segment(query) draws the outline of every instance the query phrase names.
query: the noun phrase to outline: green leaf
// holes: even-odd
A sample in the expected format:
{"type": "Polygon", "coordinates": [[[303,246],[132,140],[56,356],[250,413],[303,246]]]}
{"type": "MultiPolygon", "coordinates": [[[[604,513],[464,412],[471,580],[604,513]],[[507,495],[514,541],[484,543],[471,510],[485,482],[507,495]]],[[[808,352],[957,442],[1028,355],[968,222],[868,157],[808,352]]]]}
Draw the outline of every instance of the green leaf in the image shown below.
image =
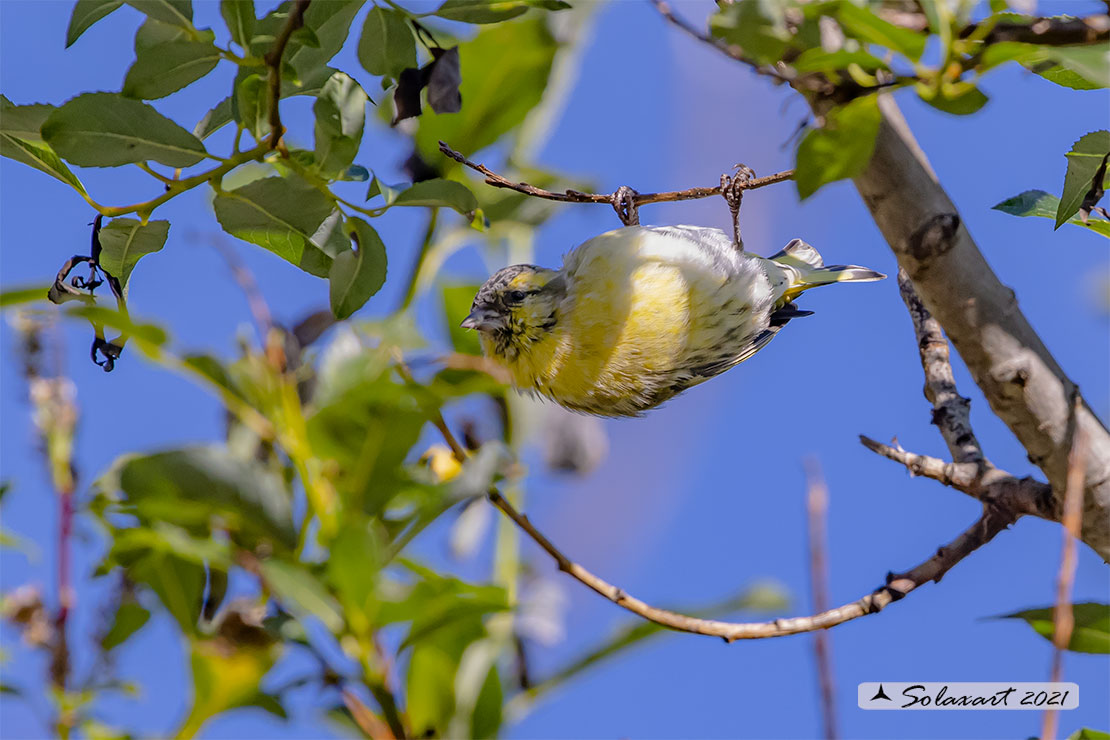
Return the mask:
{"type": "Polygon", "coordinates": [[[464,329],[460,325],[469,313],[472,304],[480,286],[473,284],[444,284],[442,290],[445,318],[451,342],[456,351],[465,354],[480,356],[482,353],[476,332],[464,329]]]}
{"type": "MultiPolygon", "coordinates": [[[[312,32],[312,40],[319,46],[312,46],[302,43],[306,36],[291,38],[284,58],[299,79],[297,83],[283,82],[282,95],[308,94],[319,89],[336,70],[326,67],[327,62],[339,52],[347,38],[353,19],[365,0],[329,0],[325,2],[312,2],[304,14],[305,27],[312,32]]],[[[286,0],[275,10],[268,14],[256,24],[255,33],[251,43],[251,55],[262,57],[269,52],[292,7],[292,2],[286,0]]]]}
{"type": "Polygon", "coordinates": [[[476,198],[468,188],[457,181],[436,178],[416,183],[398,193],[390,204],[394,206],[406,206],[449,207],[463,215],[469,220],[473,219],[478,206],[476,198]]]}
{"type": "MultiPolygon", "coordinates": [[[[152,18],[147,18],[136,31],[133,44],[136,55],[149,48],[174,41],[190,41],[205,40],[193,38],[187,30],[179,26],[159,21],[152,18]]],[[[210,37],[206,40],[214,42],[214,32],[210,32],[210,37]]]]}
{"type": "Polygon", "coordinates": [[[371,9],[364,23],[358,46],[358,56],[360,63],[366,71],[373,75],[385,75],[396,79],[403,69],[417,67],[415,40],[405,15],[394,10],[376,6],[371,9]]]}
{"type": "Polygon", "coordinates": [[[878,17],[870,8],[858,5],[850,0],[843,0],[840,4],[837,16],[845,33],[866,43],[873,43],[902,54],[915,62],[919,60],[925,48],[927,35],[894,25],[878,17]]]}
{"type": "Polygon", "coordinates": [[[277,546],[294,547],[296,542],[288,493],[280,480],[256,462],[240,460],[219,447],[190,447],[155,454],[125,458],[116,470],[103,479],[107,488],[117,480],[118,489],[125,494],[128,511],[143,520],[172,523],[197,536],[208,536],[211,522],[217,519],[232,541],[253,550],[262,541],[271,549],[277,546]]]}
{"type": "Polygon", "coordinates": [[[881,120],[877,96],[869,95],[855,100],[842,107],[835,108],[827,114],[824,128],[810,129],[798,147],[795,179],[800,199],[806,199],[825,184],[857,175],[866,167],[874,150],[875,141],[881,120]]]}
{"type": "Polygon", "coordinates": [[[465,66],[460,92],[465,103],[459,113],[436,115],[426,111],[421,117],[415,138],[420,152],[429,161],[442,161],[437,142],[446,141],[464,153],[475,152],[491,144],[519,125],[543,97],[557,45],[541,15],[513,23],[488,26],[472,39],[459,45],[458,52],[465,66]],[[505,49],[513,49],[513,63],[505,64],[505,49]]]}
{"type": "Polygon", "coordinates": [[[101,650],[110,651],[123,643],[146,624],[150,616],[150,612],[135,601],[125,601],[118,606],[109,630],[104,636],[101,643],[101,650]]]}
{"type": "MultiPolygon", "coordinates": [[[[1110,605],[1099,603],[1088,602],[1072,604],[1074,627],[1067,649],[1077,652],[1105,654],[1110,653],[1110,605]]],[[[1050,641],[1053,640],[1055,627],[1053,606],[1017,612],[996,617],[1000,619],[1022,619],[1032,627],[1036,632],[1050,641]]]]}
{"type": "Polygon", "coordinates": [[[348,623],[356,634],[365,635],[370,634],[377,600],[378,572],[382,564],[383,557],[381,544],[366,522],[357,524],[351,524],[342,529],[330,546],[327,566],[327,576],[339,597],[348,623]]]}
{"type": "Polygon", "coordinates": [[[713,36],[740,47],[745,53],[761,63],[775,62],[781,58],[789,43],[791,36],[786,24],[785,5],[781,0],[746,0],[724,6],[710,18],[710,30],[713,36]]]}
{"type": "Polygon", "coordinates": [[[45,300],[50,287],[49,285],[43,284],[29,287],[19,288],[7,287],[0,291],[0,309],[45,300]]]}
{"type": "Polygon", "coordinates": [[[1069,736],[1066,740],[1110,740],[1110,734],[1099,730],[1088,728],[1082,728],[1069,736]]]}
{"type": "MultiPolygon", "coordinates": [[[[1039,190],[1030,190],[1008,199],[994,206],[993,209],[1012,215],[1025,217],[1034,216],[1047,218],[1055,220],[1060,201],[1056,195],[1039,190]]],[[[1067,223],[1086,228],[1110,239],[1110,221],[1095,218],[1091,218],[1085,223],[1077,216],[1072,216],[1067,223]]]]}
{"type": "Polygon", "coordinates": [[[357,246],[356,250],[344,252],[335,257],[328,277],[330,285],[329,295],[332,312],[339,319],[347,318],[367,302],[383,285],[386,277],[387,267],[385,246],[375,230],[362,219],[356,217],[347,220],[347,229],[357,246]]]}
{"type": "Polygon", "coordinates": [[[938,90],[924,84],[919,83],[915,86],[921,98],[930,105],[947,113],[958,115],[966,115],[976,112],[986,104],[989,98],[968,80],[958,82],[945,82],[938,90]]]}
{"type": "Polygon", "coordinates": [[[69,306],[64,314],[70,317],[81,318],[121,332],[126,335],[140,342],[140,348],[154,353],[168,342],[168,335],[165,330],[156,325],[148,323],[141,323],[133,318],[130,314],[126,314],[116,309],[98,305],[69,306]]]}
{"type": "Polygon", "coordinates": [[[69,47],[90,27],[98,21],[110,14],[123,5],[123,0],[77,0],[72,13],[67,30],[65,48],[69,47]]]}
{"type": "Polygon", "coordinates": [[[232,120],[232,99],[228,97],[222,100],[206,114],[197,124],[193,132],[194,136],[203,141],[232,120]]]}
{"type": "Polygon", "coordinates": [[[125,77],[122,92],[126,96],[146,100],[164,97],[202,78],[214,69],[221,57],[221,51],[209,42],[181,41],[170,41],[141,50],[125,77]]]}
{"type": "Polygon", "coordinates": [[[186,635],[196,634],[203,601],[203,594],[206,577],[204,566],[164,552],[144,552],[125,567],[129,580],[149,586],[186,635]]]}
{"type": "Polygon", "coordinates": [[[207,153],[201,141],[147,104],[114,93],[87,93],[72,99],[53,112],[42,126],[42,137],[58,154],[72,164],[91,167],[110,167],[152,160],[170,167],[189,167],[203,160],[207,153]]]}
{"type": "Polygon", "coordinates": [[[274,663],[276,651],[270,646],[263,647],[241,646],[229,648],[224,640],[193,641],[190,662],[193,678],[193,700],[189,713],[181,727],[173,733],[175,737],[194,737],[207,721],[218,714],[237,707],[257,705],[261,692],[260,683],[274,663]]]}
{"type": "Polygon", "coordinates": [[[233,41],[245,50],[249,50],[250,42],[253,36],[256,18],[253,0],[221,0],[220,11],[229,30],[233,41]]]}
{"type": "Polygon", "coordinates": [[[454,709],[454,679],[458,661],[436,644],[415,646],[410,660],[407,679],[407,716],[416,736],[422,736],[431,731],[432,736],[440,734],[435,729],[444,729],[454,709]]]}
{"type": "Polygon", "coordinates": [[[1066,46],[1052,47],[1049,53],[1050,57],[1067,69],[1077,74],[1089,82],[1101,88],[1110,87],[1110,52],[1106,47],[1106,43],[1080,46],[1066,46]]]}
{"type": "Polygon", "coordinates": [[[315,117],[315,162],[320,172],[329,177],[333,177],[344,172],[349,168],[357,154],[362,139],[365,120],[365,109],[368,98],[358,83],[343,72],[336,72],[328,80],[313,106],[315,117]]]}
{"type": "Polygon", "coordinates": [[[797,74],[809,74],[818,72],[827,73],[838,72],[846,68],[851,64],[856,64],[869,73],[882,69],[888,69],[887,65],[877,57],[863,49],[858,49],[851,51],[843,48],[832,52],[817,47],[806,50],[791,63],[797,74]]]}
{"type": "Polygon", "coordinates": [[[0,95],[0,155],[23,163],[40,170],[84,194],[86,190],[81,182],[51,148],[43,142],[40,130],[42,125],[52,112],[56,110],[53,106],[42,104],[16,106],[6,96],[0,95]]]}
{"type": "Polygon", "coordinates": [[[471,719],[470,736],[477,739],[490,738],[496,738],[502,722],[503,690],[496,663],[490,667],[479,693],[471,719]]]}
{"type": "Polygon", "coordinates": [[[309,615],[319,618],[326,628],[334,634],[342,633],[344,626],[344,619],[339,605],[315,575],[311,573],[301,564],[283,560],[269,559],[261,562],[261,574],[263,579],[275,595],[291,613],[302,618],[309,615]]]}
{"type": "Polygon", "coordinates": [[[449,20],[479,24],[494,23],[510,19],[526,12],[531,4],[520,0],[447,0],[434,12],[437,16],[449,20]]]}
{"type": "Polygon", "coordinates": [[[100,230],[99,237],[102,248],[99,259],[99,265],[111,275],[119,280],[123,287],[128,285],[130,275],[141,256],[162,250],[168,235],[169,222],[164,220],[152,221],[145,225],[136,219],[126,218],[116,218],[100,230]]]}
{"type": "MultiPolygon", "coordinates": [[[[263,247],[294,264],[300,266],[308,245],[323,222],[332,213],[334,206],[319,190],[297,178],[284,178],[276,176],[254,181],[237,189],[220,192],[215,198],[213,203],[216,216],[224,230],[236,237],[263,247]]],[[[321,247],[323,242],[316,242],[313,247],[321,247]]]]}
{"type": "Polygon", "coordinates": [[[1101,193],[1103,183],[1095,180],[1104,175],[1107,159],[1110,155],[1110,131],[1102,130],[1086,134],[1077,141],[1067,155],[1068,163],[1060,205],[1057,212],[1055,229],[1059,227],[1079,211],[1093,191],[1097,194],[1101,193]]]}
{"type": "Polygon", "coordinates": [[[193,13],[191,0],[124,0],[130,5],[154,20],[192,30],[193,28],[192,21],[193,13]]]}
{"type": "Polygon", "coordinates": [[[233,116],[252,136],[256,142],[261,143],[271,131],[269,120],[269,101],[270,97],[268,80],[259,74],[247,74],[238,81],[236,88],[236,104],[232,109],[233,116]]]}

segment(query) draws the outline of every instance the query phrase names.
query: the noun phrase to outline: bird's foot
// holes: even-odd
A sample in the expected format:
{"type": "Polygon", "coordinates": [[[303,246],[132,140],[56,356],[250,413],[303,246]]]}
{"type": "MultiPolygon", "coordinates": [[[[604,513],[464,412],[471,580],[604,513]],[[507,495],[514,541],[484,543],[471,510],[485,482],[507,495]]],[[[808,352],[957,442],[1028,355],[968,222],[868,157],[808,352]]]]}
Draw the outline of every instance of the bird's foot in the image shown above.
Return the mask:
{"type": "Polygon", "coordinates": [[[720,184],[721,192],[729,207],[732,218],[734,238],[734,247],[739,251],[743,252],[743,242],[741,238],[739,224],[739,213],[746,184],[756,176],[753,169],[743,164],[738,164],[733,167],[735,175],[722,174],[720,184]]]}
{"type": "Polygon", "coordinates": [[[635,201],[635,196],[638,195],[637,191],[627,186],[621,185],[612,195],[610,201],[612,206],[625,226],[639,225],[638,207],[635,201]]]}

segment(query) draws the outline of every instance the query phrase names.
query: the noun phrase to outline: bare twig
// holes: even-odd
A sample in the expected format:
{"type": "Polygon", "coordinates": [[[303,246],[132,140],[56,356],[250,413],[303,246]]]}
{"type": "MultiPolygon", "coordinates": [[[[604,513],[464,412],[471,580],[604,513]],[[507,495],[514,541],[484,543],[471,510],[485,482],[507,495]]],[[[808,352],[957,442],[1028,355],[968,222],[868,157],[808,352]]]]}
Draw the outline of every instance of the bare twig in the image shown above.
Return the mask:
{"type": "MultiPolygon", "coordinates": [[[[814,615],[753,623],[737,623],[694,617],[651,606],[602,579],[571,560],[506,500],[494,485],[487,490],[488,499],[537,543],[556,563],[559,569],[614,603],[649,621],[674,630],[723,638],[728,643],[738,640],[772,638],[824,629],[879,611],[923,584],[939,580],[951,568],[1012,523],[1015,518],[1011,512],[987,505],[980,519],[952,542],[939,548],[933,556],[902,575],[888,574],[886,584],[858,600],[814,615]]],[[[458,460],[465,461],[467,454],[438,410],[431,410],[431,419],[458,460]]],[[[412,378],[402,366],[401,374],[407,381],[412,378]]]]}
{"type": "MultiPolygon", "coordinates": [[[[823,612],[828,609],[829,599],[828,593],[827,530],[828,490],[816,459],[811,459],[806,462],[808,531],[810,566],[810,579],[814,611],[823,612]]],[[[825,631],[819,631],[814,634],[814,648],[819,684],[825,740],[837,740],[835,689],[831,659],[830,635],[825,631]]]]}
{"type": "Polygon", "coordinates": [[[726,56],[732,59],[748,65],[757,73],[784,82],[789,80],[771,66],[760,64],[752,58],[746,55],[742,48],[738,46],[713,37],[699,30],[687,21],[676,15],[667,2],[663,0],[650,0],[652,4],[664,19],[693,38],[714,48],[726,56]]]}
{"type": "Polygon", "coordinates": [[[932,479],[982,501],[1007,508],[1020,515],[1027,514],[1057,522],[1060,514],[1052,509],[1052,490],[1049,485],[1029,477],[1019,478],[993,466],[985,468],[977,463],[961,463],[947,462],[938,458],[914,453],[879,442],[864,435],[860,435],[860,442],[870,450],[886,458],[904,465],[911,473],[932,479]]]}
{"type": "MultiPolygon", "coordinates": [[[[1053,655],[1050,682],[1058,682],[1062,680],[1063,653],[1070,643],[1074,625],[1074,616],[1071,599],[1075,575],[1077,553],[1076,542],[1080,535],[1083,500],[1084,474],[1087,451],[1085,435],[1076,431],[1069,463],[1062,521],[1064,531],[1061,560],[1057,586],[1057,596],[1054,613],[1053,655]]],[[[1057,711],[1049,709],[1044,713],[1041,740],[1055,740],[1058,720],[1057,711]]]]}
{"type": "Polygon", "coordinates": [[[212,236],[209,243],[220,253],[231,272],[233,277],[245,296],[261,342],[265,343],[271,331],[274,327],[271,312],[265,299],[262,295],[256,280],[250,270],[229,245],[218,236],[212,236]]]}
{"type": "Polygon", "coordinates": [[[970,424],[970,400],[957,392],[950,360],[949,346],[941,327],[924,306],[915,291],[912,283],[904,268],[899,268],[897,279],[900,293],[912,320],[925,376],[924,394],[933,405],[933,423],[938,427],[955,461],[961,463],[977,463],[984,460],[983,452],[970,424]]]}
{"type": "Polygon", "coordinates": [[[273,48],[265,55],[265,61],[269,69],[268,79],[270,94],[270,102],[269,119],[271,130],[268,149],[277,149],[281,141],[284,131],[281,121],[279,107],[281,96],[281,71],[282,59],[287,44],[292,33],[304,25],[304,14],[312,0],[296,0],[290,9],[286,22],[275,40],[273,48]]]}
{"type": "Polygon", "coordinates": [[[388,725],[366,706],[351,690],[345,688],[340,692],[345,706],[358,726],[368,737],[383,740],[393,740],[395,736],[388,725]]]}
{"type": "MultiPolygon", "coordinates": [[[[567,190],[561,193],[543,189],[521,182],[514,182],[494,172],[485,166],[470,160],[441,141],[439,147],[441,152],[452,159],[484,175],[486,184],[500,188],[509,189],[527,195],[560,202],[613,204],[620,190],[606,194],[585,193],[573,190],[567,190]]],[[[720,186],[708,188],[692,188],[685,190],[654,193],[635,193],[625,197],[622,201],[636,207],[651,203],[681,201],[720,196],[722,191],[720,186]]],[[[788,170],[763,177],[749,179],[733,186],[739,190],[752,190],[788,180],[793,178],[794,170],[788,170]]]]}

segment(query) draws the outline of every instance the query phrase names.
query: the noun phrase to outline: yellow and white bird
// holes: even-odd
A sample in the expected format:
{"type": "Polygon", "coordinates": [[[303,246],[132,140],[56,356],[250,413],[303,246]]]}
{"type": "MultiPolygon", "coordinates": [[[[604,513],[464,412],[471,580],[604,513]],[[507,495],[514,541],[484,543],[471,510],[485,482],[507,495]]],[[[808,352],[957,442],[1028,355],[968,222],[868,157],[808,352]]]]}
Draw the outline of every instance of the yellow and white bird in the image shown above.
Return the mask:
{"type": "Polygon", "coordinates": [[[747,359],[763,348],[790,319],[813,313],[796,309],[792,301],[808,288],[840,282],[863,282],[881,279],[886,276],[861,266],[825,266],[816,249],[797,238],[769,259],[737,249],[722,230],[689,226],[656,227],[629,226],[594,237],[567,254],[561,270],[516,264],[498,271],[481,288],[462,327],[479,330],[483,352],[507,368],[517,389],[542,395],[569,409],[604,416],[636,416],[747,359]]]}

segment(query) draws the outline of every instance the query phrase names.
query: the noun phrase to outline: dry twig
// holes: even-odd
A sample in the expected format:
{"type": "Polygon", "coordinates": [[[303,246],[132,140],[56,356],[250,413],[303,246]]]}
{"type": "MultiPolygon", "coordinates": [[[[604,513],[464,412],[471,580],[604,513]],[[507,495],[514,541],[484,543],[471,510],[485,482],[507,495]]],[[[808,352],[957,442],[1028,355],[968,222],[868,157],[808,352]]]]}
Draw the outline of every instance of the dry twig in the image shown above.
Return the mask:
{"type": "MultiPolygon", "coordinates": [[[[441,141],[438,146],[443,154],[485,176],[485,183],[494,187],[509,189],[526,195],[555,201],[579,203],[596,203],[616,206],[630,203],[633,208],[652,203],[682,201],[718,196],[722,194],[721,186],[692,188],[684,190],[653,193],[637,193],[626,188],[607,194],[585,193],[569,189],[561,193],[543,189],[521,182],[514,182],[494,172],[482,164],[473,162],[441,141]]],[[[772,175],[748,179],[733,186],[736,190],[751,190],[792,179],[795,171],[787,170],[772,175]]]]}
{"type": "MultiPolygon", "coordinates": [[[[806,462],[808,533],[810,564],[810,580],[814,611],[819,612],[827,611],[829,601],[828,588],[827,527],[828,489],[815,458],[806,462]]],[[[831,649],[829,635],[825,630],[814,633],[814,648],[819,684],[825,740],[835,740],[838,735],[837,731],[834,674],[831,662],[831,649]]]]}
{"type": "MultiPolygon", "coordinates": [[[[1074,625],[1074,615],[1071,600],[1075,574],[1077,553],[1076,542],[1080,535],[1083,500],[1083,486],[1086,457],[1086,438],[1082,433],[1076,432],[1069,463],[1062,522],[1064,531],[1061,560],[1057,586],[1057,596],[1054,612],[1054,632],[1053,636],[1054,650],[1050,678],[1050,682],[1058,682],[1062,680],[1063,653],[1070,643],[1074,625]]],[[[1041,736],[1042,740],[1055,740],[1057,729],[1058,716],[1056,710],[1048,709],[1044,715],[1041,736]]]]}
{"type": "MultiPolygon", "coordinates": [[[[809,616],[779,619],[767,622],[739,623],[693,617],[652,606],[632,596],[572,561],[506,500],[494,485],[487,492],[488,499],[553,558],[559,569],[614,603],[649,621],[674,630],[723,638],[728,643],[738,640],[778,637],[824,629],[879,611],[923,584],[939,580],[948,570],[1012,523],[1013,514],[988,505],[979,520],[953,541],[939,548],[934,555],[906,573],[897,575],[888,573],[886,584],[856,601],[809,616]]],[[[468,454],[451,431],[441,413],[435,409],[430,418],[458,460],[464,462],[468,454]]],[[[412,378],[401,365],[402,378],[412,378]]]]}

